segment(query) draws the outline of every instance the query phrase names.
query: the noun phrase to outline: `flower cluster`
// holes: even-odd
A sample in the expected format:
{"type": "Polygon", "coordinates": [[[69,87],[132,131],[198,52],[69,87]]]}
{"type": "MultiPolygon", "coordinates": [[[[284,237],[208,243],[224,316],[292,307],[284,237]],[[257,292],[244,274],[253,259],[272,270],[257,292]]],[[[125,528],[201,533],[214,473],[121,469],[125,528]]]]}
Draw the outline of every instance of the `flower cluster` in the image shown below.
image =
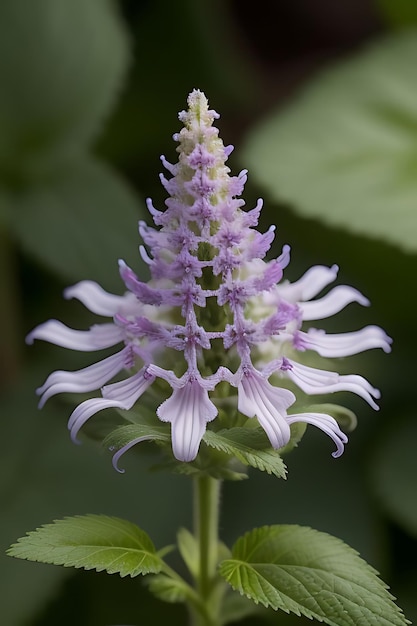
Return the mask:
{"type": "Polygon", "coordinates": [[[168,196],[164,212],[156,210],[149,199],[148,206],[155,228],[139,222],[139,231],[146,247],[140,249],[151,275],[149,282],[144,282],[121,260],[120,275],[126,287],[125,296],[108,295],[96,282],[83,281],[65,291],[65,297],[78,299],[93,313],[110,318],[109,322],[93,326],[87,331],[73,330],[53,319],[35,328],[28,337],[29,342],[40,339],[75,350],[94,351],[121,344],[117,353],[81,370],[73,372],[54,371],[38,390],[41,406],[53,395],[64,392],[89,392],[101,388],[101,396],[84,401],[72,413],[68,426],[75,441],[80,429],[91,416],[106,408],[130,409],[149,387],[165,380],[158,393],[165,392],[168,384],[172,391],[156,408],[160,421],[170,422],[173,454],[181,461],[195,460],[207,425],[218,415],[218,383],[229,384],[231,397],[236,396],[238,412],[248,418],[256,417],[275,449],[285,446],[290,438],[290,424],[301,421],[315,425],[329,435],[336,445],[335,457],[342,454],[347,438],[331,415],[315,412],[289,413],[296,399],[287,382],[280,386],[280,381],[286,379],[309,395],[352,390],[375,408],[379,393],[360,375],[342,375],[301,364],[297,359],[298,352],[313,351],[324,357],[342,357],[373,348],[390,351],[390,340],[381,328],[370,326],[356,332],[332,335],[316,329],[303,330],[303,322],[330,317],[354,301],[366,306],[369,302],[356,289],[339,285],[320,298],[315,297],[337,277],[337,267],[313,266],[298,282],[281,281],[284,269],[289,261],[289,247],[285,247],[277,260],[264,260],[274,238],[274,227],[263,233],[256,230],[263,201],[250,211],[243,210],[244,201],[240,199],[247,176],[246,170],[232,177],[226,163],[233,146],[224,146],[213,123],[218,115],[210,109],[203,93],[195,89],[188,98],[189,109],[178,114],[184,128],[173,137],[178,143],[179,160],[175,165],[161,158],[169,177],[160,176],[168,196]],[[120,372],[127,373],[124,379],[108,384],[120,372]]]}

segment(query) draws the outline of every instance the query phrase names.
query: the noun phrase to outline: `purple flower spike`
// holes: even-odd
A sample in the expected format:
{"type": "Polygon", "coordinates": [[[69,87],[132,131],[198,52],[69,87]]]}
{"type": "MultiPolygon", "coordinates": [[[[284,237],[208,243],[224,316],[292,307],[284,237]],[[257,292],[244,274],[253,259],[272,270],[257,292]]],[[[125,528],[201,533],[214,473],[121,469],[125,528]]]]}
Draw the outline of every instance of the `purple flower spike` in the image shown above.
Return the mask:
{"type": "MultiPolygon", "coordinates": [[[[291,438],[290,425],[297,421],[312,424],[327,434],[337,446],[333,456],[342,455],[347,439],[332,416],[318,412],[296,413],[293,407],[297,397],[288,385],[311,395],[350,391],[361,397],[376,409],[379,391],[360,375],[344,375],[298,363],[298,353],[314,352],[323,357],[344,357],[375,348],[389,352],[391,341],[381,328],[372,326],[344,334],[328,334],[317,328],[303,329],[303,323],[330,317],[354,302],[367,307],[370,302],[356,289],[340,284],[321,296],[322,291],[336,279],[338,267],[314,266],[293,284],[283,279],[283,272],[290,260],[290,248],[286,245],[278,259],[264,260],[275,237],[275,226],[262,233],[257,230],[263,200],[247,212],[241,196],[247,177],[246,170],[232,177],[226,163],[233,148],[224,146],[213,123],[220,116],[211,109],[202,91],[194,90],[188,97],[188,110],[178,114],[184,128],[173,137],[178,143],[178,161],[174,165],[161,156],[167,175],[161,174],[161,182],[168,194],[165,211],[156,210],[150,199],[146,203],[154,225],[139,221],[139,232],[144,243],[139,252],[150,270],[150,281],[142,280],[123,261],[119,262],[120,274],[127,292],[122,296],[108,294],[97,284],[87,280],[65,290],[65,297],[79,299],[90,311],[107,319],[85,331],[71,329],[53,319],[33,329],[26,341],[40,339],[75,350],[92,351],[118,346],[116,353],[76,372],[54,371],[38,391],[41,406],[53,395],[64,392],[89,392],[101,389],[101,396],[85,400],[72,413],[68,425],[73,441],[89,418],[107,408],[130,410],[139,399],[153,409],[161,422],[170,422],[173,455],[180,461],[189,462],[196,458],[207,426],[218,414],[226,383],[236,408],[244,417],[257,419],[275,449],[285,447],[291,438]]],[[[149,438],[146,434],[127,442],[114,456],[115,468],[122,454],[136,444],[149,438]]]]}

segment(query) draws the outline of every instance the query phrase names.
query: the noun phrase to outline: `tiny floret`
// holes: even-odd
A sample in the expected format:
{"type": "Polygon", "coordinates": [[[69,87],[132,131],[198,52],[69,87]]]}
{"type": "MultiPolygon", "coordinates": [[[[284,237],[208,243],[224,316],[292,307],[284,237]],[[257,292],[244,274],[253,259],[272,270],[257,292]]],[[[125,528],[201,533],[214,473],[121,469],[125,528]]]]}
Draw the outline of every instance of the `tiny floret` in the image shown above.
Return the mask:
{"type": "MultiPolygon", "coordinates": [[[[359,374],[344,375],[306,365],[310,351],[324,358],[345,357],[378,347],[388,353],[392,341],[379,326],[369,326],[353,332],[330,334],[310,323],[333,316],[352,303],[368,306],[369,302],[358,290],[342,284],[321,294],[337,277],[338,267],[313,266],[295,283],[282,278],[291,256],[288,245],[277,258],[267,258],[276,233],[274,225],[262,233],[257,228],[263,201],[246,211],[241,197],[247,177],[246,169],[233,177],[226,163],[233,148],[224,146],[213,123],[219,117],[200,90],[194,90],[188,97],[188,109],[178,115],[183,127],[174,137],[177,143],[178,161],[174,164],[160,157],[167,174],[161,174],[161,182],[166,191],[165,210],[158,210],[147,200],[152,225],[139,221],[139,232],[143,242],[139,251],[149,270],[150,278],[140,277],[121,259],[118,270],[126,292],[121,296],[110,294],[88,279],[66,289],[65,297],[78,299],[88,310],[106,319],[87,330],[74,330],[54,319],[40,325],[28,335],[27,342],[39,339],[78,351],[97,351],[114,346],[116,352],[81,370],[53,372],[38,390],[41,406],[54,395],[65,392],[78,393],[100,392],[100,396],[84,400],[73,412],[67,425],[75,442],[80,430],[91,417],[107,408],[129,411],[141,401],[162,421],[170,424],[173,457],[188,463],[197,458],[206,429],[215,426],[227,390],[232,415],[259,422],[275,450],[290,443],[292,423],[303,422],[314,425],[330,436],[336,448],[332,456],[342,455],[347,438],[332,415],[320,412],[296,412],[297,390],[312,395],[351,391],[377,409],[378,390],[359,374]]],[[[114,467],[124,452],[149,437],[140,435],[114,454],[114,467]]],[[[222,428],[227,427],[227,416],[222,415],[222,428]]]]}

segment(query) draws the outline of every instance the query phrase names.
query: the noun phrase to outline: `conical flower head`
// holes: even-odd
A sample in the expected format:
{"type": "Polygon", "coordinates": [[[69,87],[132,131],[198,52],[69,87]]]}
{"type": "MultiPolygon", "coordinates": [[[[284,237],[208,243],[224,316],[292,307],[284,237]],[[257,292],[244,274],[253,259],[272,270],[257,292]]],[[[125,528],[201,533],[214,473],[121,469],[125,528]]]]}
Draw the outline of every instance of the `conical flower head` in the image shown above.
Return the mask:
{"type": "MultiPolygon", "coordinates": [[[[62,392],[85,392],[101,389],[101,397],[86,400],[75,409],[69,420],[71,435],[75,440],[79,430],[92,415],[106,408],[130,410],[138,400],[145,403],[158,399],[153,409],[160,420],[171,424],[173,453],[178,460],[187,462],[196,459],[207,426],[216,428],[216,417],[225,398],[242,420],[256,417],[274,448],[286,447],[291,436],[290,425],[296,422],[310,423],[322,429],[336,444],[335,457],[341,454],[347,439],[332,416],[318,412],[295,413],[296,395],[288,386],[311,395],[352,390],[375,408],[379,393],[360,375],[340,375],[333,371],[319,370],[298,362],[297,353],[312,350],[325,357],[346,356],[373,348],[390,349],[390,340],[380,328],[373,325],[352,333],[329,335],[319,329],[303,330],[303,322],[329,317],[353,302],[365,305],[370,304],[356,289],[339,285],[322,297],[315,297],[337,277],[337,267],[314,266],[297,282],[282,281],[283,271],[289,261],[289,246],[276,259],[264,260],[274,238],[274,226],[263,234],[256,230],[263,201],[247,212],[241,199],[247,172],[232,177],[226,163],[233,148],[224,146],[213,123],[218,117],[201,91],[193,90],[188,99],[188,109],[178,116],[184,127],[173,137],[178,143],[178,163],[172,164],[161,158],[168,175],[161,175],[161,181],[168,194],[165,211],[159,211],[148,201],[153,226],[140,221],[139,230],[144,243],[140,251],[149,268],[150,280],[140,280],[133,270],[120,260],[120,273],[126,288],[124,296],[110,295],[95,283],[84,281],[68,289],[64,295],[78,299],[93,312],[111,319],[86,331],[74,331],[54,319],[38,327],[29,336],[29,341],[37,338],[78,350],[97,350],[120,344],[121,348],[117,353],[77,372],[54,371],[39,390],[42,405],[49,397],[62,392]],[[122,381],[110,383],[121,372],[126,376],[122,381]]],[[[117,459],[136,442],[149,438],[142,435],[117,452],[117,459]]]]}

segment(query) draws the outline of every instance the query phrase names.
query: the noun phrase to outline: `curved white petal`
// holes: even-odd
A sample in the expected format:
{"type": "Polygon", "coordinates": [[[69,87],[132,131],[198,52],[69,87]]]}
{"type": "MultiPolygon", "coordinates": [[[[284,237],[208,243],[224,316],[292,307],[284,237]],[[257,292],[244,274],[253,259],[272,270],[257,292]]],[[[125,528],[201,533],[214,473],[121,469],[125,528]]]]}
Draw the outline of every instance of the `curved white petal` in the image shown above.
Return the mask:
{"type": "Polygon", "coordinates": [[[73,298],[77,299],[92,312],[99,315],[113,317],[115,313],[122,309],[126,302],[126,296],[120,296],[108,293],[97,283],[93,281],[85,280],[64,290],[64,298],[69,299],[73,298]]]}
{"type": "Polygon", "coordinates": [[[136,401],[153,381],[154,377],[147,377],[145,367],[133,376],[127,379],[103,388],[103,398],[95,398],[87,400],[82,403],[74,410],[69,419],[68,424],[68,428],[71,433],[71,437],[75,442],[79,430],[92,415],[106,408],[118,408],[126,410],[130,409],[136,401]]]}
{"type": "Polygon", "coordinates": [[[332,267],[320,266],[314,266],[308,269],[302,277],[297,281],[290,283],[284,283],[277,286],[278,293],[282,298],[290,300],[292,302],[307,301],[316,296],[322,289],[335,280],[338,272],[338,265],[333,265],[332,267]]]}
{"type": "Polygon", "coordinates": [[[123,455],[130,449],[137,444],[147,440],[151,440],[154,438],[150,435],[138,437],[132,440],[125,445],[121,448],[113,455],[112,460],[112,464],[114,468],[120,473],[124,473],[126,470],[119,468],[118,462],[123,455]]]}
{"type": "Polygon", "coordinates": [[[143,368],[132,376],[124,380],[104,386],[102,389],[102,397],[108,399],[120,400],[122,399],[124,403],[129,405],[129,409],[154,381],[155,377],[148,374],[147,368],[143,368]]]}
{"type": "Polygon", "coordinates": [[[249,369],[245,368],[238,386],[238,410],[249,418],[256,416],[260,424],[265,431],[273,448],[280,448],[286,445],[290,438],[290,430],[286,418],[286,410],[295,400],[295,396],[291,391],[273,386],[254,368],[249,369]]]}
{"type": "Polygon", "coordinates": [[[351,287],[344,285],[340,285],[333,289],[321,299],[300,303],[299,306],[302,312],[303,320],[307,321],[327,318],[339,312],[351,303],[356,302],[364,306],[369,306],[370,302],[357,290],[351,287]]]}
{"type": "Polygon", "coordinates": [[[39,403],[39,407],[42,407],[49,398],[59,393],[68,392],[81,393],[99,389],[125,367],[126,363],[126,358],[129,350],[125,348],[118,353],[87,367],[77,371],[56,371],[51,373],[43,385],[37,389],[37,393],[42,396],[39,403]]]}
{"type": "Polygon", "coordinates": [[[280,373],[289,378],[303,391],[308,394],[313,395],[331,393],[342,391],[347,391],[355,393],[366,401],[377,411],[379,408],[374,399],[378,399],[381,396],[379,390],[371,386],[366,379],[359,375],[340,375],[336,372],[317,369],[291,361],[290,361],[292,368],[280,373]]]}
{"type": "Polygon", "coordinates": [[[101,398],[92,398],[94,399],[89,399],[83,402],[74,410],[69,419],[68,424],[68,428],[70,431],[71,439],[76,443],[78,443],[77,436],[80,429],[88,420],[92,416],[98,412],[108,408],[122,408],[120,409],[131,408],[125,406],[123,402],[113,400],[109,400],[101,398]]]}
{"type": "Polygon", "coordinates": [[[344,451],[344,446],[348,441],[347,436],[340,430],[339,426],[334,418],[327,414],[315,413],[303,413],[299,414],[293,414],[288,416],[287,419],[288,425],[297,422],[305,422],[313,425],[319,428],[329,436],[336,444],[337,450],[331,454],[335,458],[336,458],[342,455],[344,451]]]}
{"type": "Polygon", "coordinates": [[[206,423],[214,419],[218,413],[217,409],[208,396],[207,390],[202,387],[196,378],[188,380],[181,388],[175,388],[170,398],[163,402],[156,411],[160,420],[170,422],[172,431],[171,436],[174,456],[179,460],[187,462],[192,460],[197,456],[200,443],[206,429],[206,423]]]}
{"type": "Polygon", "coordinates": [[[27,336],[26,342],[31,345],[35,339],[47,341],[56,345],[75,350],[84,351],[93,351],[110,347],[115,345],[123,340],[124,335],[124,331],[113,323],[96,325],[92,326],[88,331],[73,330],[57,320],[49,320],[43,324],[39,325],[27,336]]]}
{"type": "Polygon", "coordinates": [[[386,353],[391,350],[390,346],[391,340],[381,328],[377,326],[368,326],[358,331],[336,334],[328,334],[322,330],[312,328],[306,333],[302,331],[298,331],[298,336],[302,345],[305,349],[310,349],[325,357],[341,357],[353,355],[374,348],[382,348],[386,353]]]}

